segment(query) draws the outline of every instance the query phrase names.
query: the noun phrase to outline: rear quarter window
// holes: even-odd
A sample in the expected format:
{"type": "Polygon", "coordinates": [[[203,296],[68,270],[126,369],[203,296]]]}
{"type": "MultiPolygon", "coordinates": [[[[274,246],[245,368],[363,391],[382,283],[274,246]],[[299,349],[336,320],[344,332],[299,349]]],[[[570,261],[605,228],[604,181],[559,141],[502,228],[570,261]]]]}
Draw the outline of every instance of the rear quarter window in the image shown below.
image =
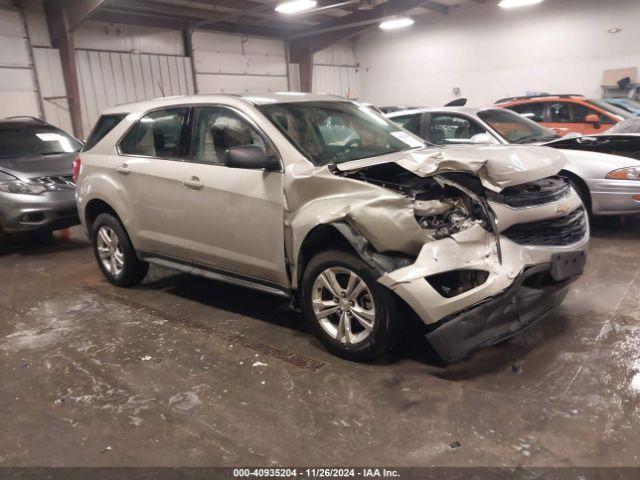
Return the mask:
{"type": "Polygon", "coordinates": [[[90,134],[84,146],[83,151],[86,151],[92,148],[125,118],[127,114],[112,114],[108,115],[102,115],[97,122],[90,134]]]}

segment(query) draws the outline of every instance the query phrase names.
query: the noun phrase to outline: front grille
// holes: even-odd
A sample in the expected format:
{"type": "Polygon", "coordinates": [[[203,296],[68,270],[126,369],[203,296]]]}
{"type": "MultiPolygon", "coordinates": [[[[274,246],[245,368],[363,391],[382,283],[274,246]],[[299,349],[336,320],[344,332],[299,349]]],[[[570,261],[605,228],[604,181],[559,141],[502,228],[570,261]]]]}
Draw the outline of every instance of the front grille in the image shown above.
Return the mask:
{"type": "Polygon", "coordinates": [[[557,201],[568,195],[570,191],[570,185],[567,179],[558,176],[554,176],[506,188],[497,194],[492,192],[489,196],[489,200],[504,204],[516,208],[540,205],[557,201]]]}
{"type": "Polygon", "coordinates": [[[57,176],[50,176],[35,178],[31,179],[32,182],[42,185],[51,190],[74,189],[76,186],[71,175],[61,175],[57,176]]]}
{"type": "Polygon", "coordinates": [[[513,225],[503,232],[502,235],[521,245],[562,246],[573,244],[583,239],[587,232],[587,219],[584,208],[580,207],[569,214],[544,221],[522,224],[513,225]]]}

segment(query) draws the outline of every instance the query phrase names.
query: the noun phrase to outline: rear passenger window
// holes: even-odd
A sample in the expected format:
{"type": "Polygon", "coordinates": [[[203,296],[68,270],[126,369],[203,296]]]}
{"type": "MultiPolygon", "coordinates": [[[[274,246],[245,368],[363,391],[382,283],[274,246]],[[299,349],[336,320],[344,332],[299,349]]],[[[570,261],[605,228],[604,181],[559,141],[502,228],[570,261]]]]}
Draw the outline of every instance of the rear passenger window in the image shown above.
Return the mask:
{"type": "Polygon", "coordinates": [[[180,146],[183,126],[187,111],[187,107],[180,107],[153,111],[141,118],[127,134],[120,144],[120,152],[124,154],[166,158],[176,158],[181,155],[180,146]]]}
{"type": "Polygon", "coordinates": [[[536,122],[544,122],[544,103],[526,103],[528,104],[523,104],[511,106],[507,108],[515,112],[520,114],[525,117],[536,122]]]}
{"type": "Polygon", "coordinates": [[[429,127],[429,140],[436,145],[463,143],[469,143],[471,138],[475,135],[485,133],[485,130],[469,119],[454,115],[438,114],[432,116],[429,127]]]}
{"type": "Polygon", "coordinates": [[[422,114],[413,114],[415,115],[410,115],[395,117],[391,119],[392,121],[414,134],[420,136],[420,121],[422,114]]]}
{"type": "Polygon", "coordinates": [[[82,151],[90,150],[116,126],[125,118],[126,114],[113,114],[109,115],[102,115],[97,122],[86,141],[82,151]]]}

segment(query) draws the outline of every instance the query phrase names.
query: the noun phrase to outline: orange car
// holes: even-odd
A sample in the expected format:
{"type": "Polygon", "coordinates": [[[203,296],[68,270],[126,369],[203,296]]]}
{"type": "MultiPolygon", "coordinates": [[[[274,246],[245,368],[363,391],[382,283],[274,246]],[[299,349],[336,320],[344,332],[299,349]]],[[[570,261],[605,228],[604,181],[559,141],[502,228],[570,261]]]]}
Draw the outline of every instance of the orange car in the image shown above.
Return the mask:
{"type": "Polygon", "coordinates": [[[563,136],[571,132],[588,135],[604,132],[622,120],[633,117],[632,114],[620,108],[598,99],[588,99],[581,95],[552,95],[547,94],[542,95],[507,98],[496,101],[496,106],[509,109],[556,131],[559,135],[563,136]]]}

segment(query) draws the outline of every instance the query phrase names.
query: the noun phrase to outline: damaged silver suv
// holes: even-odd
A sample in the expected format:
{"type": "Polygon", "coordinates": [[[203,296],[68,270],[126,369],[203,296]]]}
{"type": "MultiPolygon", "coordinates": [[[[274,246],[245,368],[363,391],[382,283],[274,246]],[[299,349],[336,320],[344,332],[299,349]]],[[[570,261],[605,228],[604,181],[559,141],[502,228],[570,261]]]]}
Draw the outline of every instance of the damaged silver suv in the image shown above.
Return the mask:
{"type": "Polygon", "coordinates": [[[412,310],[424,325],[424,334],[445,364],[465,358],[478,348],[498,343],[523,330],[553,310],[567,294],[569,284],[582,273],[589,234],[587,218],[579,197],[558,173],[566,162],[559,150],[529,146],[499,146],[431,147],[368,108],[339,97],[289,93],[261,96],[198,96],[169,98],[111,108],[100,118],[75,168],[78,184],[77,199],[81,220],[93,243],[97,264],[110,283],[130,287],[145,276],[149,262],[287,297],[298,303],[319,339],[332,353],[361,362],[375,358],[399,342],[412,310]]]}

